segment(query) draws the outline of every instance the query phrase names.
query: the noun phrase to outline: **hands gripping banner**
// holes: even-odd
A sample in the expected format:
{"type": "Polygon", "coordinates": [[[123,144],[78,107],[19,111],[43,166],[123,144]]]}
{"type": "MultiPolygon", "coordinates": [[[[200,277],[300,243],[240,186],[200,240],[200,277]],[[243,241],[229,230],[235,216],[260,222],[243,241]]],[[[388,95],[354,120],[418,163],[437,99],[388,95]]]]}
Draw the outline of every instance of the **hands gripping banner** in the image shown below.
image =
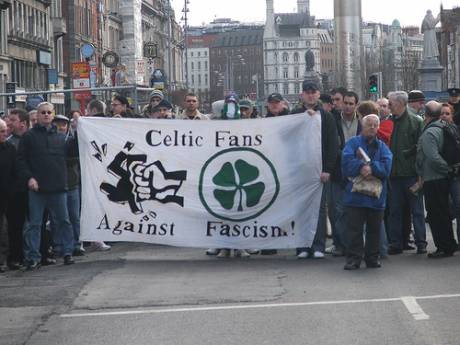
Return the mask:
{"type": "Polygon", "coordinates": [[[304,247],[311,245],[316,229],[322,190],[320,175],[322,169],[321,150],[321,117],[301,114],[277,118],[230,121],[198,121],[131,119],[81,118],[78,124],[78,132],[82,181],[81,241],[135,241],[178,246],[212,248],[259,249],[304,247]]]}

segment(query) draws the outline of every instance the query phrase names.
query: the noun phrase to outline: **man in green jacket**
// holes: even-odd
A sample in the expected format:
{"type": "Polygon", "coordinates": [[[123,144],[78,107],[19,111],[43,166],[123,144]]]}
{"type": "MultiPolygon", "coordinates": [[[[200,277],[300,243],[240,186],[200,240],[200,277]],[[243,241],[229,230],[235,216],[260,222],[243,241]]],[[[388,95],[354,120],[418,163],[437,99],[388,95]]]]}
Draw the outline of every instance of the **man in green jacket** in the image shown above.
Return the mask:
{"type": "Polygon", "coordinates": [[[389,94],[390,107],[394,124],[394,128],[391,139],[390,148],[393,154],[393,162],[390,180],[391,191],[390,195],[389,244],[388,255],[402,254],[403,248],[402,213],[402,207],[405,202],[409,204],[415,232],[414,236],[418,254],[422,254],[426,253],[426,235],[425,220],[423,204],[423,197],[419,189],[420,185],[415,166],[416,157],[417,143],[422,131],[424,120],[408,111],[408,94],[403,91],[396,91],[389,94]]]}
{"type": "Polygon", "coordinates": [[[432,101],[426,104],[425,115],[427,123],[419,140],[417,148],[416,166],[417,172],[423,179],[423,185],[425,196],[425,202],[428,215],[428,220],[437,250],[428,254],[428,258],[440,258],[452,256],[458,247],[453,235],[453,227],[449,212],[449,203],[450,181],[448,177],[448,163],[442,158],[441,154],[445,139],[444,137],[443,124],[440,119],[442,106],[438,102],[432,101]]]}

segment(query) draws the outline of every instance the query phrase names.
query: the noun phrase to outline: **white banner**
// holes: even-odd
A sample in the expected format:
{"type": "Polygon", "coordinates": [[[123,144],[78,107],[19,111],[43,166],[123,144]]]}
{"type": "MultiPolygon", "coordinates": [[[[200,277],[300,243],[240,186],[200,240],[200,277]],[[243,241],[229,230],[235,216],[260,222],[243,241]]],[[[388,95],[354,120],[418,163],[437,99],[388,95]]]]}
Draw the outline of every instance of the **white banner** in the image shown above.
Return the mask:
{"type": "Polygon", "coordinates": [[[311,246],[316,229],[322,190],[320,175],[322,169],[321,152],[321,117],[302,114],[266,119],[215,121],[85,118],[79,119],[78,132],[82,180],[81,239],[85,241],[129,241],[154,243],[177,246],[212,248],[257,248],[261,249],[311,246]]]}

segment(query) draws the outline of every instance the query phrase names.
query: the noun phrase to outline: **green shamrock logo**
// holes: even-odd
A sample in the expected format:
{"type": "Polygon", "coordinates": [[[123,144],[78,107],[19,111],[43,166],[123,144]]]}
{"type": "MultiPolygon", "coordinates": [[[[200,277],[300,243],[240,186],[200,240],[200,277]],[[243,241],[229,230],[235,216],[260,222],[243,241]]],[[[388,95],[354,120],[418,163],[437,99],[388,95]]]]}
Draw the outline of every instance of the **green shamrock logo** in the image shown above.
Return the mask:
{"type": "Polygon", "coordinates": [[[216,185],[220,187],[214,190],[214,196],[223,208],[230,211],[234,206],[235,199],[235,195],[238,194],[238,206],[237,210],[240,212],[243,211],[243,194],[246,198],[246,207],[253,207],[258,204],[265,190],[265,184],[261,182],[251,183],[258,179],[259,175],[259,169],[240,159],[235,162],[234,166],[229,162],[224,163],[219,172],[214,177],[212,181],[216,185]]]}
{"type": "Polygon", "coordinates": [[[257,150],[245,147],[243,148],[228,148],[216,153],[205,162],[200,173],[198,188],[200,200],[208,213],[217,218],[228,221],[237,222],[244,222],[258,217],[268,210],[274,203],[278,196],[280,189],[280,184],[275,167],[270,160],[257,150]]]}

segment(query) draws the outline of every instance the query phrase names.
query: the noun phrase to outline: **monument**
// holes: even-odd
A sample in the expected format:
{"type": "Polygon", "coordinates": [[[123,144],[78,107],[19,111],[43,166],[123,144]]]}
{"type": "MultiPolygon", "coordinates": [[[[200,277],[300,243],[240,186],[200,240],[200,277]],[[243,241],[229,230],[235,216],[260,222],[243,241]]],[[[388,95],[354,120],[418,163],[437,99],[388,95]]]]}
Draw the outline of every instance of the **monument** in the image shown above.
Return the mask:
{"type": "Polygon", "coordinates": [[[362,15],[361,0],[334,0],[334,6],[336,57],[336,71],[337,85],[342,86],[357,93],[362,96],[363,60],[362,35],[361,31],[362,19],[362,15]]]}
{"type": "Polygon", "coordinates": [[[433,15],[431,10],[428,10],[421,26],[421,31],[424,36],[423,55],[422,62],[420,68],[418,69],[420,77],[420,89],[425,92],[432,91],[438,92],[442,91],[442,75],[444,68],[440,65],[439,58],[439,52],[436,34],[436,26],[440,20],[440,14],[435,18],[433,15]]]}
{"type": "Polygon", "coordinates": [[[324,89],[323,88],[322,83],[322,79],[320,75],[317,71],[314,70],[315,63],[315,59],[313,51],[310,48],[305,54],[306,69],[304,75],[304,80],[315,83],[315,84],[319,86],[320,90],[324,89]]]}

